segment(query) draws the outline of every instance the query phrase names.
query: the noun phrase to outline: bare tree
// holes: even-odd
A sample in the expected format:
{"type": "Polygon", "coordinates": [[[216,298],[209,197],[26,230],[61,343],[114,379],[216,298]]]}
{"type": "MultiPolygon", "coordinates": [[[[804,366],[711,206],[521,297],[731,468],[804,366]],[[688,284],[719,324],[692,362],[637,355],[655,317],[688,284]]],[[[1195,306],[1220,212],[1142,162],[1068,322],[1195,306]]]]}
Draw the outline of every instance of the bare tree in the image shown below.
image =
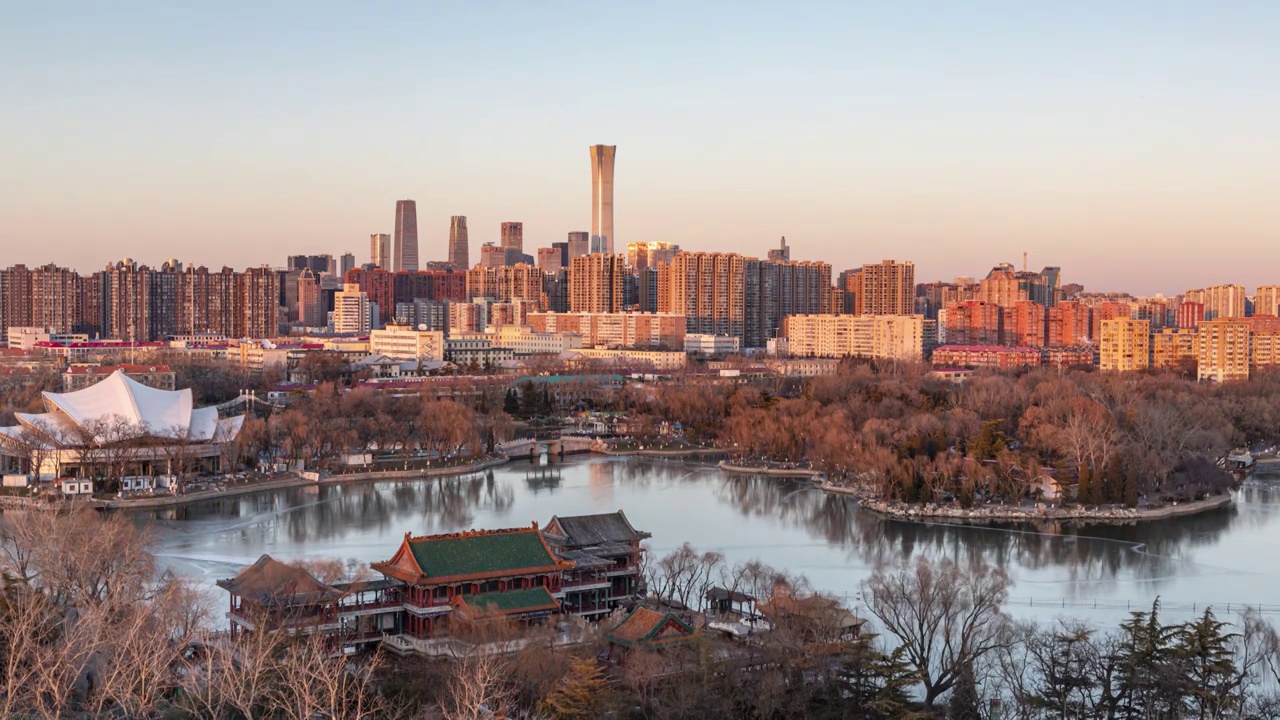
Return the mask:
{"type": "Polygon", "coordinates": [[[1012,642],[1007,619],[1002,610],[1011,582],[1002,570],[979,566],[964,572],[947,558],[934,563],[922,558],[912,564],[878,568],[864,584],[864,597],[870,611],[887,631],[902,643],[908,660],[917,672],[924,690],[924,701],[928,707],[954,685],[962,669],[975,664],[987,654],[1012,642]]]}

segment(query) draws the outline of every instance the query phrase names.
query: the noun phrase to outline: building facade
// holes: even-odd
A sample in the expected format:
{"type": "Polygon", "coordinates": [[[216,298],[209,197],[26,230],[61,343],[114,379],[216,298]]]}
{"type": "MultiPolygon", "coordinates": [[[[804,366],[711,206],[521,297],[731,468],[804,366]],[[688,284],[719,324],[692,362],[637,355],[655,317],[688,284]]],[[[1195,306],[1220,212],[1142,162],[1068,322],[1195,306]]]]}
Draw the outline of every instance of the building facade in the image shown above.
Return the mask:
{"type": "Polygon", "coordinates": [[[1149,367],[1151,354],[1150,343],[1151,334],[1149,321],[1126,318],[1113,318],[1101,321],[1099,341],[1099,367],[1102,371],[1119,372],[1128,372],[1145,370],[1149,367]]]}
{"type": "Polygon", "coordinates": [[[403,270],[414,271],[419,270],[418,239],[416,208],[416,202],[412,200],[399,200],[396,204],[396,209],[394,235],[393,260],[391,271],[396,272],[403,270]]]}
{"type": "Polygon", "coordinates": [[[861,303],[861,314],[910,315],[914,313],[915,284],[913,263],[886,260],[874,265],[864,265],[861,269],[862,298],[861,303]]]}
{"type": "Polygon", "coordinates": [[[1248,320],[1229,318],[1217,318],[1201,322],[1198,327],[1199,343],[1197,362],[1197,379],[1223,382],[1249,379],[1251,359],[1251,330],[1248,320]]]}
{"type": "Polygon", "coordinates": [[[359,285],[349,283],[344,285],[343,290],[335,294],[335,304],[333,314],[333,328],[335,333],[361,335],[369,333],[371,328],[371,307],[369,295],[361,290],[359,285]]]}
{"type": "Polygon", "coordinates": [[[626,308],[624,302],[624,280],[627,273],[624,256],[599,253],[593,253],[588,255],[574,258],[569,270],[569,311],[576,313],[612,313],[623,312],[626,308]]]}
{"type": "Polygon", "coordinates": [[[456,270],[469,270],[469,239],[467,225],[467,220],[465,216],[451,216],[450,223],[448,257],[449,264],[456,270]]]}
{"type": "Polygon", "coordinates": [[[391,325],[385,328],[370,331],[370,354],[384,355],[394,360],[444,361],[444,333],[437,330],[419,330],[409,326],[391,325]]]}
{"type": "Polygon", "coordinates": [[[784,318],[782,336],[786,339],[789,354],[799,357],[822,357],[829,358],[852,357],[920,362],[923,357],[923,316],[869,315],[859,316],[843,315],[792,315],[784,318]]]}
{"type": "Polygon", "coordinates": [[[613,192],[616,146],[594,145],[589,148],[592,174],[592,194],[591,198],[592,220],[590,235],[590,252],[614,255],[614,196],[613,192]]]}

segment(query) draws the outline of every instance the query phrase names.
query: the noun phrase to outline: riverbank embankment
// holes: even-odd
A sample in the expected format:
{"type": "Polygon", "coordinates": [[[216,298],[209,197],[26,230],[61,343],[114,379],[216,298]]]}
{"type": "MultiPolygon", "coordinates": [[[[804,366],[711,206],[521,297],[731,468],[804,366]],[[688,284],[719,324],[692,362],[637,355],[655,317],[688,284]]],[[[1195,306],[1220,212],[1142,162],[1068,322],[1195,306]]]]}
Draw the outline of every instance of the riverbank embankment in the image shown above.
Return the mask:
{"type": "Polygon", "coordinates": [[[205,501],[299,487],[393,480],[405,480],[466,475],[478,472],[507,463],[510,459],[504,455],[484,459],[470,464],[446,467],[408,470],[378,471],[340,474],[309,478],[293,473],[284,478],[261,481],[172,495],[104,500],[83,500],[79,499],[48,502],[32,498],[0,497],[0,509],[55,510],[76,507],[115,510],[150,509],[172,507],[205,501]]]}

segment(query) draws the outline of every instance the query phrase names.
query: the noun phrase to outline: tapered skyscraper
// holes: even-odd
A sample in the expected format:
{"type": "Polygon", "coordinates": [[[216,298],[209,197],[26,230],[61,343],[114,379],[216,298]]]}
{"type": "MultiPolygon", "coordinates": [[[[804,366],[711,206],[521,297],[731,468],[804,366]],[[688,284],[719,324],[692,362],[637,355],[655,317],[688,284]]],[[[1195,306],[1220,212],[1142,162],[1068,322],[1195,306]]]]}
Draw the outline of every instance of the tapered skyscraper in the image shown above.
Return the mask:
{"type": "Polygon", "coordinates": [[[594,145],[589,148],[592,168],[592,200],[591,253],[614,254],[613,183],[616,146],[594,145]]]}
{"type": "Polygon", "coordinates": [[[451,216],[449,239],[449,262],[455,269],[469,269],[469,242],[466,216],[451,216]]]}
{"type": "Polygon", "coordinates": [[[419,268],[418,257],[418,238],[416,216],[416,204],[414,200],[399,200],[396,204],[396,211],[394,237],[394,247],[391,271],[407,270],[416,272],[419,268]]]}

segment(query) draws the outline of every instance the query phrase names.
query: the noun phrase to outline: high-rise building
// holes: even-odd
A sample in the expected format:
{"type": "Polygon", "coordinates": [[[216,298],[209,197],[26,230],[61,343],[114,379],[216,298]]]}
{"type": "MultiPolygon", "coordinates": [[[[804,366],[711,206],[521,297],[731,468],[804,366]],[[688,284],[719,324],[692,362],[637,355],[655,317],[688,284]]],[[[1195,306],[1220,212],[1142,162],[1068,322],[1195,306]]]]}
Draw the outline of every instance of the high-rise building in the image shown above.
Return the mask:
{"type": "Polygon", "coordinates": [[[550,272],[555,272],[563,266],[561,248],[553,246],[548,248],[539,248],[537,251],[537,266],[540,271],[545,273],[550,272]]]}
{"type": "Polygon", "coordinates": [[[481,248],[480,261],[478,266],[487,268],[496,267],[500,267],[506,265],[506,251],[503,247],[489,243],[485,243],[481,248]]]}
{"type": "Polygon", "coordinates": [[[628,243],[627,248],[627,265],[634,271],[639,272],[649,268],[656,268],[659,264],[670,261],[680,250],[679,246],[668,242],[655,241],[644,243],[628,243]]]}
{"type": "Polygon", "coordinates": [[[371,306],[368,294],[360,290],[359,284],[346,283],[342,290],[335,294],[335,302],[333,314],[333,324],[334,332],[338,334],[361,334],[368,333],[371,328],[371,306]]]}
{"type": "Polygon", "coordinates": [[[566,242],[553,242],[550,246],[558,251],[561,264],[560,267],[567,268],[570,262],[569,249],[569,244],[566,242]]]}
{"type": "Polygon", "coordinates": [[[417,220],[416,215],[416,204],[414,200],[397,200],[396,209],[394,235],[394,254],[392,267],[383,269],[389,269],[394,272],[402,270],[417,271],[419,266],[417,220]]]}
{"type": "Polygon", "coordinates": [[[1250,324],[1248,320],[1223,317],[1201,322],[1198,327],[1199,340],[1197,374],[1197,380],[1214,380],[1219,382],[1248,379],[1251,359],[1250,334],[1250,324]]]}
{"type": "Polygon", "coordinates": [[[731,336],[745,339],[745,258],[735,253],[680,252],[668,263],[659,267],[659,313],[676,313],[686,316],[686,333],[731,336]]]}
{"type": "MultiPolygon", "coordinates": [[[[1205,288],[1202,292],[1206,319],[1229,318],[1242,318],[1246,315],[1245,310],[1246,296],[1245,287],[1241,285],[1213,285],[1205,288]]],[[[1191,290],[1186,295],[1192,295],[1191,290]]]]}
{"type": "Polygon", "coordinates": [[[1280,285],[1274,285],[1270,286],[1258,286],[1256,292],[1254,302],[1254,315],[1259,315],[1280,316],[1280,285]]]}
{"type": "Polygon", "coordinates": [[[1048,309],[1046,342],[1049,347],[1079,347],[1089,343],[1091,328],[1089,307],[1077,301],[1072,300],[1062,302],[1048,309]]]}
{"type": "Polygon", "coordinates": [[[879,264],[862,266],[862,283],[863,289],[862,314],[870,314],[909,315],[914,313],[914,298],[915,294],[914,267],[912,262],[898,262],[886,260],[879,264]]]}
{"type": "Polygon", "coordinates": [[[353,253],[348,252],[341,255],[338,276],[344,276],[347,272],[355,267],[355,257],[353,253]]]}
{"type": "Polygon", "coordinates": [[[748,259],[744,264],[744,331],[742,347],[765,347],[770,339],[777,337],[782,319],[790,315],[809,314],[825,314],[831,312],[831,266],[821,262],[797,262],[748,259]]]}
{"type": "Polygon", "coordinates": [[[626,273],[624,256],[594,253],[573,259],[569,275],[569,299],[571,312],[608,313],[622,312],[624,308],[624,277],[626,273]]]}
{"type": "Polygon", "coordinates": [[[590,245],[590,233],[582,231],[570,231],[567,236],[568,253],[566,259],[566,266],[571,263],[573,258],[589,254],[591,252],[590,245]]]}
{"type": "Polygon", "coordinates": [[[767,258],[772,261],[790,261],[790,249],[786,242],[785,236],[782,236],[779,248],[769,250],[767,258]]]}
{"type": "Polygon", "coordinates": [[[1140,320],[1127,317],[1117,317],[1103,320],[1100,325],[1099,346],[1099,368],[1103,371],[1125,372],[1145,370],[1150,366],[1150,323],[1146,320],[1140,320]]]}
{"type": "Polygon", "coordinates": [[[1193,329],[1197,327],[1205,318],[1205,307],[1203,302],[1198,302],[1188,301],[1184,299],[1178,306],[1176,321],[1177,327],[1193,329]]]}
{"type": "Polygon", "coordinates": [[[371,247],[370,252],[371,264],[384,270],[393,271],[393,266],[391,252],[391,234],[371,234],[370,239],[370,243],[371,247]]]}
{"type": "Polygon", "coordinates": [[[595,145],[590,147],[590,155],[592,171],[592,220],[590,253],[614,254],[614,231],[613,192],[616,146],[595,145]]]}
{"type": "Polygon", "coordinates": [[[304,327],[313,328],[325,325],[321,303],[319,283],[316,276],[309,268],[305,268],[299,274],[297,281],[298,309],[297,322],[304,327]]]}
{"type": "Polygon", "coordinates": [[[504,250],[513,250],[518,254],[523,254],[523,226],[522,222],[501,222],[500,245],[504,250]]]}
{"type": "Polygon", "coordinates": [[[469,241],[467,225],[467,220],[465,216],[452,216],[450,222],[448,261],[456,270],[464,270],[469,269],[469,241]]]}
{"type": "Polygon", "coordinates": [[[476,266],[466,272],[466,295],[469,300],[484,298],[501,303],[508,303],[514,300],[521,300],[537,309],[543,308],[542,275],[534,266],[521,263],[513,266],[500,266],[494,267],[476,266]]]}

